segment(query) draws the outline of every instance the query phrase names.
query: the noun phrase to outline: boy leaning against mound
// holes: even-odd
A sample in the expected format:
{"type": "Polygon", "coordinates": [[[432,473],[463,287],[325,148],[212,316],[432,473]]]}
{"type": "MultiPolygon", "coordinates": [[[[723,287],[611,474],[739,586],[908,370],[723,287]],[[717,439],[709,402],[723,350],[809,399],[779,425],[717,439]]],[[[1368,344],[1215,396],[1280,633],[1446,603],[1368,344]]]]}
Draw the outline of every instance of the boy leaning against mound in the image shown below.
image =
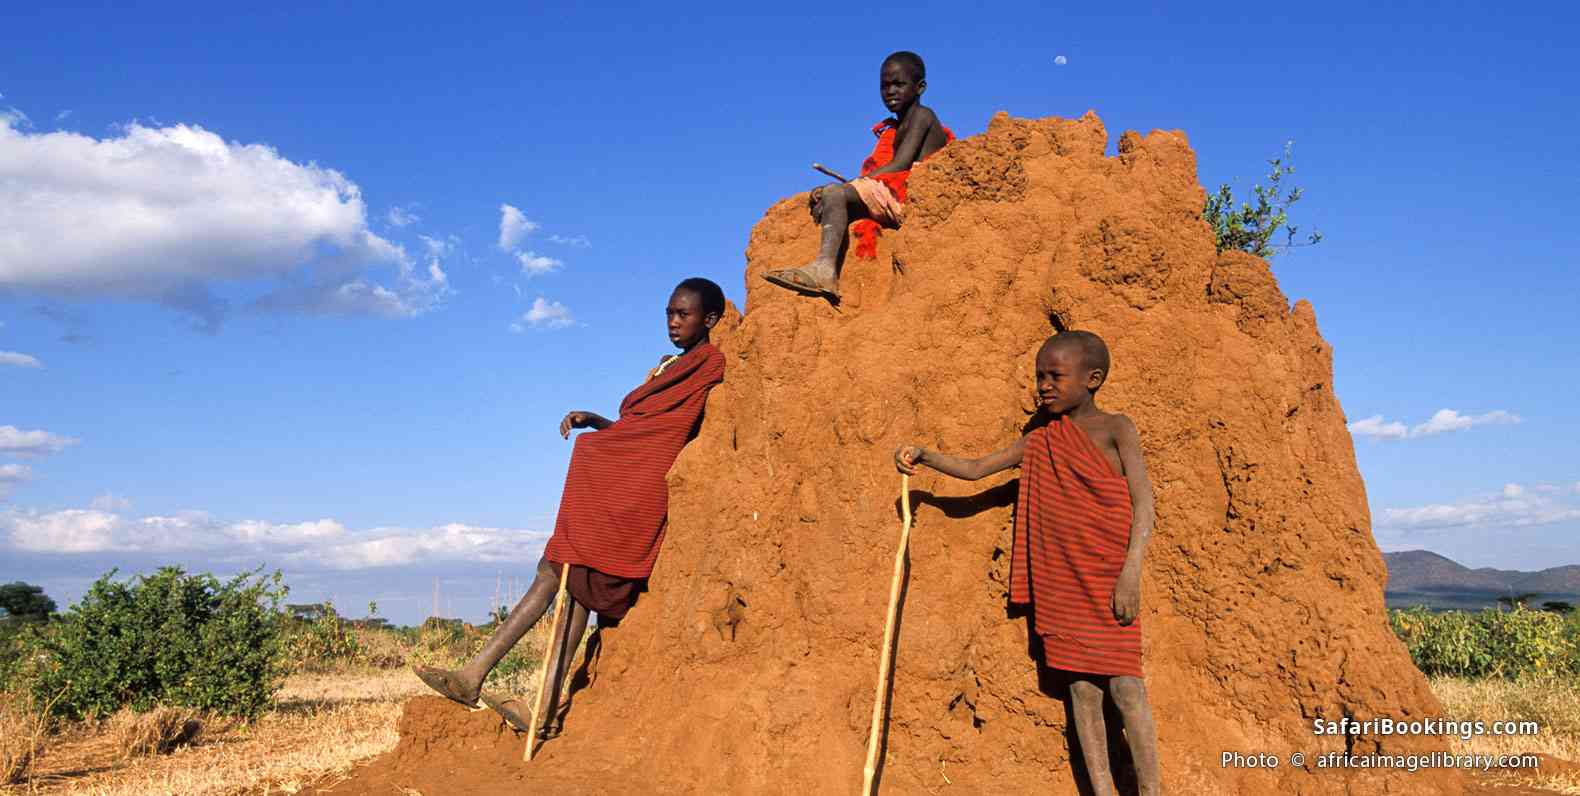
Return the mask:
{"type": "Polygon", "coordinates": [[[897,469],[911,475],[920,464],[958,478],[973,480],[1019,465],[1022,473],[1016,511],[1010,585],[1011,602],[1031,605],[1032,629],[1041,639],[1046,663],[1068,679],[1076,732],[1088,778],[1097,796],[1109,796],[1116,792],[1109,765],[1104,710],[1105,691],[1119,708],[1141,795],[1161,794],[1155,728],[1142,676],[1140,627],[1137,621],[1143,551],[1154,522],[1153,493],[1141,453],[1137,428],[1126,415],[1101,411],[1094,400],[1110,368],[1108,348],[1096,334],[1071,330],[1046,339],[1035,357],[1039,405],[1050,421],[1003,449],[975,460],[904,445],[895,454],[897,469]]]}
{"type": "Polygon", "coordinates": [[[910,169],[955,138],[930,108],[918,101],[927,87],[925,65],[920,56],[907,50],[887,55],[880,68],[880,96],[892,116],[871,128],[878,140],[871,155],[864,161],[859,179],[822,186],[811,192],[809,203],[812,216],[821,228],[820,248],[814,260],[803,267],[779,269],[763,275],[771,283],[807,295],[838,301],[838,260],[850,222],[859,222],[854,232],[858,237],[857,255],[868,259],[875,258],[878,227],[899,228],[902,220],[910,169]]]}

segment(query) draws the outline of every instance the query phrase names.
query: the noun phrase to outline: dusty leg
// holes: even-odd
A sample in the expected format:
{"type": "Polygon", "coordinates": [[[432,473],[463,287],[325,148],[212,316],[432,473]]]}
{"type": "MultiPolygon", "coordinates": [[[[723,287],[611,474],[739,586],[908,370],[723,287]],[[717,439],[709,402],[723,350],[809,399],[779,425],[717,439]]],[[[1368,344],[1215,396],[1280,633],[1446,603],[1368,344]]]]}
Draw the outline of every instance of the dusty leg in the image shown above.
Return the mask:
{"type": "Polygon", "coordinates": [[[1104,694],[1102,687],[1092,680],[1078,677],[1070,683],[1070,692],[1076,732],[1081,747],[1084,766],[1095,796],[1117,796],[1111,772],[1107,750],[1107,736],[1103,712],[1104,694]]]}
{"type": "Polygon", "coordinates": [[[476,655],[454,674],[470,699],[475,700],[487,675],[539,619],[551,603],[558,589],[558,571],[545,559],[540,559],[534,580],[527,592],[476,655]]]}
{"type": "Polygon", "coordinates": [[[1144,683],[1140,678],[1128,676],[1113,677],[1110,683],[1110,692],[1122,716],[1126,741],[1136,768],[1139,796],[1158,796],[1162,791],[1157,755],[1156,731],[1144,683]]]}
{"type": "Polygon", "coordinates": [[[838,254],[845,241],[850,221],[870,217],[856,190],[846,183],[832,183],[821,188],[810,210],[822,229],[819,250],[814,260],[799,269],[786,269],[775,274],[790,274],[798,271],[812,282],[805,287],[815,287],[837,294],[838,282],[838,254]]]}
{"type": "Polygon", "coordinates": [[[564,680],[563,673],[570,671],[578,644],[585,632],[589,617],[589,611],[571,597],[569,607],[570,612],[563,640],[563,650],[558,662],[551,662],[548,673],[550,685],[547,704],[551,715],[546,723],[551,735],[558,732],[559,705],[561,700],[560,688],[564,680]]]}

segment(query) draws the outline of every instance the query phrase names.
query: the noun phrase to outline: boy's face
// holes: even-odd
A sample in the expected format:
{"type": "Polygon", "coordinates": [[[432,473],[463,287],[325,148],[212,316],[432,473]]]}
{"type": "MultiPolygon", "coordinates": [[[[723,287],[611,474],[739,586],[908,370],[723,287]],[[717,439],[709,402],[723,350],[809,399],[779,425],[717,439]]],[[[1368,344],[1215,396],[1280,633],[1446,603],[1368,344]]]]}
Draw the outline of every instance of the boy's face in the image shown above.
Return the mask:
{"type": "Polygon", "coordinates": [[[897,62],[886,62],[882,67],[880,73],[880,94],[887,109],[892,113],[898,113],[915,102],[925,90],[925,80],[918,81],[907,67],[897,62]]]}
{"type": "Polygon", "coordinates": [[[716,323],[719,316],[715,313],[704,314],[700,296],[691,290],[678,289],[672,293],[666,308],[667,322],[669,337],[672,343],[683,350],[688,350],[707,337],[710,330],[716,323]]]}
{"type": "Polygon", "coordinates": [[[1087,367],[1079,346],[1067,344],[1063,345],[1054,344],[1045,347],[1038,352],[1036,360],[1037,393],[1040,405],[1053,414],[1062,414],[1072,410],[1089,400],[1093,391],[1103,382],[1103,371],[1087,367]]]}

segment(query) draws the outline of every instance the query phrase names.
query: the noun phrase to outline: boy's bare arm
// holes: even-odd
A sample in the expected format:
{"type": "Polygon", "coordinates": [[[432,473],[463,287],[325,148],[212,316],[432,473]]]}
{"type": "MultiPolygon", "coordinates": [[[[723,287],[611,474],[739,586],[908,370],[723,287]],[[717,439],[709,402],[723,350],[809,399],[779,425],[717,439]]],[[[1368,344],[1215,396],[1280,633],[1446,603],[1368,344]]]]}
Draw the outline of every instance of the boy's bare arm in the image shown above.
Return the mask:
{"type": "Polygon", "coordinates": [[[1114,438],[1128,486],[1132,505],[1132,521],[1126,559],[1116,584],[1111,606],[1118,621],[1125,625],[1131,624],[1139,613],[1141,572],[1144,549],[1152,531],[1155,519],[1154,495],[1141,450],[1139,434],[1133,422],[1127,416],[1119,415],[1114,420],[1114,438]]]}
{"type": "Polygon", "coordinates": [[[907,475],[916,474],[916,466],[924,464],[940,472],[965,480],[976,480],[1020,464],[1022,460],[1026,443],[1024,436],[1005,448],[976,459],[968,459],[932,451],[916,446],[901,446],[895,453],[896,468],[907,475]]]}
{"type": "Polygon", "coordinates": [[[893,160],[864,176],[870,177],[879,174],[906,170],[911,168],[918,158],[929,133],[937,121],[936,116],[930,108],[918,104],[911,109],[910,116],[906,121],[906,128],[895,145],[893,160]]]}

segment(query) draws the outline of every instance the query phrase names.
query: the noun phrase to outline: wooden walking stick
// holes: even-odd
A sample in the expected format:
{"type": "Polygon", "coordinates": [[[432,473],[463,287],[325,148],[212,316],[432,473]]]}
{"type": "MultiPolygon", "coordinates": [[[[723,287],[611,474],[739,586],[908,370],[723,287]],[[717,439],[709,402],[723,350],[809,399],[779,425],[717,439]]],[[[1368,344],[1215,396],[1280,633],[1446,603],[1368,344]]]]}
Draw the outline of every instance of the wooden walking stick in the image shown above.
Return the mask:
{"type": "MultiPolygon", "coordinates": [[[[551,663],[557,663],[563,656],[563,644],[560,639],[562,631],[561,621],[567,596],[567,584],[569,567],[568,563],[562,565],[551,626],[548,648],[545,652],[539,687],[533,707],[532,718],[526,746],[522,758],[524,762],[531,760],[536,750],[541,715],[544,707],[545,696],[548,691],[549,672],[551,663]]],[[[556,669],[556,675],[564,674],[556,669]]]]}
{"type": "Polygon", "coordinates": [[[908,483],[909,475],[902,475],[901,490],[902,528],[899,546],[896,556],[883,644],[880,654],[879,673],[868,743],[864,773],[863,796],[873,793],[873,782],[878,760],[884,715],[886,711],[888,693],[892,678],[891,666],[893,642],[912,521],[908,483]]]}

